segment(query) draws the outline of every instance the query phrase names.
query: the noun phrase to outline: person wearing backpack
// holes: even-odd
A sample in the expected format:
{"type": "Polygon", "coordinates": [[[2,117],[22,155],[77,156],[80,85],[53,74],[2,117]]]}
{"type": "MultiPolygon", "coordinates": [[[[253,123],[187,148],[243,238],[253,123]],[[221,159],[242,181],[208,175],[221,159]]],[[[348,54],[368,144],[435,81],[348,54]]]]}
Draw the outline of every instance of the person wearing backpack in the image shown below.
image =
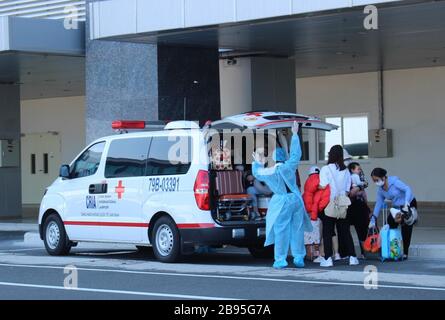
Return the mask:
{"type": "Polygon", "coordinates": [[[393,176],[388,176],[386,170],[381,168],[375,168],[371,174],[372,179],[378,188],[376,204],[373,213],[369,227],[375,226],[378,216],[384,205],[386,200],[391,200],[393,208],[398,209],[399,213],[394,216],[388,215],[387,223],[391,229],[397,229],[400,224],[403,242],[403,260],[408,259],[409,250],[412,234],[414,224],[417,222],[417,202],[412,192],[412,189],[397,177],[393,176]]]}
{"type": "Polygon", "coordinates": [[[323,228],[323,239],[325,256],[320,263],[320,267],[333,267],[333,262],[332,257],[333,253],[332,242],[332,238],[335,232],[335,227],[337,227],[338,239],[339,243],[344,248],[349,259],[349,265],[358,265],[359,262],[356,256],[353,240],[350,230],[350,225],[346,216],[348,208],[351,202],[348,196],[351,188],[351,175],[344,162],[343,155],[343,148],[339,144],[331,148],[329,152],[328,164],[321,169],[320,176],[320,189],[330,188],[330,201],[328,205],[320,215],[323,228]]]}

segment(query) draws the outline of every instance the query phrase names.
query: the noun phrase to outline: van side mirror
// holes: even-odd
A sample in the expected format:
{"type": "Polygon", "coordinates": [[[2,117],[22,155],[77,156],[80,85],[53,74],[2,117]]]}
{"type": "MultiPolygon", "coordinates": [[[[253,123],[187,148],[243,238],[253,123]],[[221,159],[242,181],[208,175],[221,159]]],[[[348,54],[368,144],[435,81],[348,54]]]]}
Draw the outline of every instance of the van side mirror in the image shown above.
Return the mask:
{"type": "Polygon", "coordinates": [[[69,165],[63,165],[60,167],[59,176],[60,177],[64,179],[69,179],[70,177],[70,169],[69,165]]]}

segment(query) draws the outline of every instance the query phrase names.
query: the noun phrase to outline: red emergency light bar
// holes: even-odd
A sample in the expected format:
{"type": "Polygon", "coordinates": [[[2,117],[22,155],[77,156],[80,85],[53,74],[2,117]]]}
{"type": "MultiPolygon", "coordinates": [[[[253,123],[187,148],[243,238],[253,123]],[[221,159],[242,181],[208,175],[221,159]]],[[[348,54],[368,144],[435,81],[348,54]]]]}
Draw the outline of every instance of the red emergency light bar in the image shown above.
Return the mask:
{"type": "Polygon", "coordinates": [[[117,121],[113,121],[112,124],[112,129],[145,129],[146,125],[145,121],[126,121],[121,120],[117,121]]]}
{"type": "Polygon", "coordinates": [[[163,121],[158,121],[128,120],[118,120],[112,122],[112,129],[122,131],[126,131],[130,129],[137,130],[163,130],[167,122],[163,121]]]}

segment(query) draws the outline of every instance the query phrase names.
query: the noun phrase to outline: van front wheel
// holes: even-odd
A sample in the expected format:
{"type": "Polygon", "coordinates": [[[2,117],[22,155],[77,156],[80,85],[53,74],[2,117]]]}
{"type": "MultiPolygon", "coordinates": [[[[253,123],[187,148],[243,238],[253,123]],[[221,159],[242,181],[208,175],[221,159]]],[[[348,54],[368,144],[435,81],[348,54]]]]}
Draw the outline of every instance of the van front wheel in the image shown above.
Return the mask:
{"type": "Polygon", "coordinates": [[[50,255],[57,256],[66,255],[70,252],[71,244],[66,233],[63,223],[59,216],[56,214],[52,214],[45,220],[44,227],[44,244],[47,251],[50,255]]]}
{"type": "Polygon", "coordinates": [[[176,225],[172,219],[164,216],[157,220],[153,229],[152,237],[153,251],[155,256],[159,261],[169,263],[177,262],[180,257],[180,235],[178,229],[176,225]]]}

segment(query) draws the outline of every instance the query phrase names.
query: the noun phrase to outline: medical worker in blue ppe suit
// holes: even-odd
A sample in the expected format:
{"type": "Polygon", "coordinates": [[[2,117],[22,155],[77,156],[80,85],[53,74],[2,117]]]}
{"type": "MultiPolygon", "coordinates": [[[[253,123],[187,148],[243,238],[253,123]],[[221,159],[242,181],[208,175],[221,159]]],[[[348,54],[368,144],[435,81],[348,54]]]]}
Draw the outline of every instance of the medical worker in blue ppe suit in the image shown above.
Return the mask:
{"type": "Polygon", "coordinates": [[[286,160],[286,154],[283,149],[277,148],[273,154],[273,158],[276,163],[273,167],[265,167],[266,159],[263,149],[258,149],[253,155],[252,171],[255,178],[267,184],[274,194],[269,204],[266,220],[266,237],[265,246],[275,244],[274,251],[274,263],[273,267],[278,269],[285,268],[288,264],[286,260],[290,246],[295,266],[300,268],[304,267],[304,258],[306,254],[304,243],[304,232],[312,232],[312,227],[302,199],[301,194],[296,184],[296,171],[302,154],[298,132],[300,127],[298,123],[294,122],[292,129],[293,135],[291,143],[289,159],[286,160]]]}

